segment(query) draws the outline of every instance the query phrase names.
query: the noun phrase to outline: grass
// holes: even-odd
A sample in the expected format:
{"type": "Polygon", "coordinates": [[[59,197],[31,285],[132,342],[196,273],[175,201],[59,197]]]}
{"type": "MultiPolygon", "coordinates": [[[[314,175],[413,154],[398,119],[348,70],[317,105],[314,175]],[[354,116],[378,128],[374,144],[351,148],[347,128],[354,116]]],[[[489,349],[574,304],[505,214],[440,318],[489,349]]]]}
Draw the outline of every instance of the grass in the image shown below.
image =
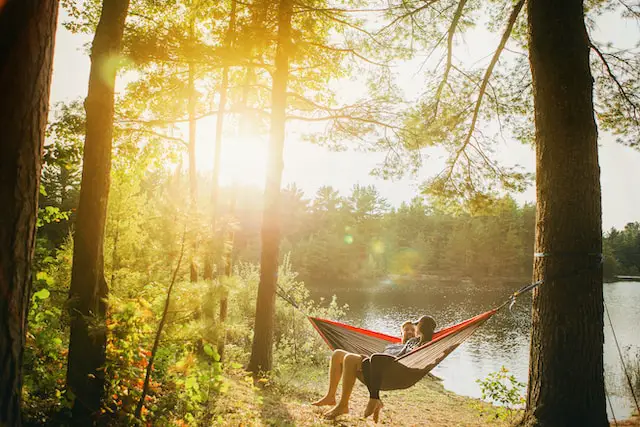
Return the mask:
{"type": "MultiPolygon", "coordinates": [[[[241,370],[227,371],[228,388],[226,393],[218,398],[210,412],[211,416],[210,425],[275,426],[372,426],[376,424],[370,419],[361,417],[369,397],[365,386],[357,382],[351,399],[350,414],[342,416],[334,421],[324,420],[323,413],[329,408],[318,408],[308,404],[323,394],[327,385],[326,371],[318,368],[294,368],[294,370],[280,373],[276,379],[256,388],[241,370]]],[[[381,414],[379,424],[388,425],[418,426],[429,425],[446,427],[451,426],[506,426],[507,422],[496,417],[496,408],[482,401],[457,395],[444,389],[439,381],[427,377],[417,385],[407,390],[381,393],[385,407],[381,414]]]]}
{"type": "MultiPolygon", "coordinates": [[[[226,371],[227,391],[218,397],[209,412],[212,416],[203,425],[243,426],[374,426],[372,419],[364,419],[362,416],[369,394],[365,386],[357,382],[351,399],[350,414],[339,417],[334,421],[325,420],[322,415],[329,407],[318,408],[308,404],[323,395],[326,389],[327,375],[326,370],[314,367],[294,367],[287,371],[279,372],[275,379],[255,386],[250,378],[240,369],[226,371]]],[[[466,426],[508,426],[520,416],[517,412],[510,420],[501,419],[498,415],[502,410],[478,399],[461,396],[446,390],[440,381],[428,376],[415,386],[407,390],[383,392],[381,396],[385,406],[381,414],[379,424],[391,426],[432,426],[443,427],[466,426]]],[[[640,418],[635,417],[629,420],[618,421],[618,426],[640,426],[640,418]]]]}

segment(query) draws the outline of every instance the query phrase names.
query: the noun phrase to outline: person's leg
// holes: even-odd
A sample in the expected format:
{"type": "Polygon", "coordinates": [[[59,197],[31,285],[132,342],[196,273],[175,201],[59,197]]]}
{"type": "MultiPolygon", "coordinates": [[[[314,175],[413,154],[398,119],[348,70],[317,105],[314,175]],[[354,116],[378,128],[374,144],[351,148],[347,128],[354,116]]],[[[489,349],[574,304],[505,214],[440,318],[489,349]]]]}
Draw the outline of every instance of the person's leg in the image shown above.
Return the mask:
{"type": "Polygon", "coordinates": [[[335,398],[337,389],[342,373],[345,356],[349,353],[339,349],[334,351],[331,357],[329,371],[329,387],[325,396],[319,400],[312,403],[312,405],[318,406],[331,405],[336,405],[336,398],[335,398]]]}
{"type": "Polygon", "coordinates": [[[325,418],[331,419],[349,412],[348,406],[350,397],[352,393],[358,370],[361,368],[363,356],[350,353],[344,357],[344,365],[342,377],[342,393],[338,404],[331,410],[325,414],[325,418]]]}
{"type": "Polygon", "coordinates": [[[383,405],[380,399],[379,393],[384,373],[387,368],[391,363],[395,363],[395,357],[384,354],[375,354],[371,356],[370,364],[369,381],[368,386],[370,398],[364,413],[365,418],[373,414],[374,421],[378,422],[379,413],[383,406],[383,405]]]}

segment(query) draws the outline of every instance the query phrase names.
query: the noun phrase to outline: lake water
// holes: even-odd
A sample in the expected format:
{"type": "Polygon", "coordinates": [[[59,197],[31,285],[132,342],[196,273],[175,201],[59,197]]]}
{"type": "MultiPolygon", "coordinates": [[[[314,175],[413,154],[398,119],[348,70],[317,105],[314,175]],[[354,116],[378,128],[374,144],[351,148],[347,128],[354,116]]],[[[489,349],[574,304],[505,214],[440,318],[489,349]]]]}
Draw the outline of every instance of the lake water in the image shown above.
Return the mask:
{"type": "MultiPolygon", "coordinates": [[[[313,297],[337,294],[339,302],[350,304],[346,322],[373,330],[398,335],[398,329],[403,320],[416,318],[425,313],[432,315],[438,323],[438,328],[451,325],[497,306],[514,290],[520,288],[520,284],[505,285],[499,289],[488,289],[482,285],[451,283],[431,287],[415,292],[407,291],[400,285],[381,285],[372,290],[339,290],[312,293],[313,297]]],[[[459,347],[433,370],[433,374],[443,379],[444,387],[456,393],[479,398],[481,394],[477,379],[485,379],[489,373],[497,371],[503,366],[513,373],[520,382],[526,383],[528,378],[531,298],[529,294],[520,297],[511,311],[503,310],[494,316],[469,339],[459,347]]],[[[604,284],[604,296],[620,346],[635,355],[640,347],[640,282],[617,282],[604,284]]],[[[609,323],[605,312],[605,347],[604,354],[606,383],[616,419],[629,418],[635,407],[622,368],[609,323]]],[[[612,411],[608,408],[610,419],[612,411]]]]}

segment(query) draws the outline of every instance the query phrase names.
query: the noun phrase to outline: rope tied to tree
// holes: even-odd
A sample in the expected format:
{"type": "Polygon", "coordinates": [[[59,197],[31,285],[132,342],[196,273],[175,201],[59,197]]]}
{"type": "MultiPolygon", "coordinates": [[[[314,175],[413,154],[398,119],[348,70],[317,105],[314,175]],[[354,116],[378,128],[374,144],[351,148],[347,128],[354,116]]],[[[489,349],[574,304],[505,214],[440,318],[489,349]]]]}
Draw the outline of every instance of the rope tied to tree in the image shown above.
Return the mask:
{"type": "MultiPolygon", "coordinates": [[[[592,269],[591,267],[572,271],[569,273],[557,275],[550,278],[542,279],[524,286],[516,291],[502,304],[495,309],[499,310],[508,305],[510,312],[516,301],[516,297],[533,289],[544,283],[567,278],[579,275],[584,271],[588,271],[592,269]]],[[[581,256],[596,257],[597,259],[596,267],[599,267],[603,261],[603,254],[598,252],[570,251],[554,251],[552,252],[536,252],[533,254],[534,258],[542,258],[572,256],[581,256]]]]}

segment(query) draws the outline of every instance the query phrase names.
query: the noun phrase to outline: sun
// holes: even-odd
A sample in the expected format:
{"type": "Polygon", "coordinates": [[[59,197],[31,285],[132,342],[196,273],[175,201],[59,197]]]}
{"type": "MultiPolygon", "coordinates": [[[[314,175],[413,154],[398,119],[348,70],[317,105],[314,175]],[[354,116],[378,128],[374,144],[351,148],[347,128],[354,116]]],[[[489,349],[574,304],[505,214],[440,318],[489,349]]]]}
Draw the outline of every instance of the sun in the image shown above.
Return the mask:
{"type": "MultiPolygon", "coordinates": [[[[261,135],[246,137],[240,136],[234,123],[229,120],[227,128],[235,128],[234,131],[226,131],[223,140],[221,158],[220,185],[224,186],[235,185],[242,185],[264,187],[267,157],[267,138],[261,135]]],[[[207,117],[198,121],[196,135],[196,167],[199,174],[209,173],[213,170],[215,147],[215,117],[207,117]]]]}

